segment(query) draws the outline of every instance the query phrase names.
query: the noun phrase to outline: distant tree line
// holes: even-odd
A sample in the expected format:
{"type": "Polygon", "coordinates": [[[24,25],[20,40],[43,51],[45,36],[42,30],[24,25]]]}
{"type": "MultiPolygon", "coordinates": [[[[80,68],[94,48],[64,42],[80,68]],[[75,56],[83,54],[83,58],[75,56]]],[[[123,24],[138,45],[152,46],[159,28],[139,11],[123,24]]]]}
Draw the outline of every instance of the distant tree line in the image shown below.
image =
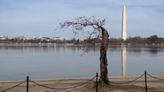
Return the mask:
{"type": "MultiPolygon", "coordinates": [[[[100,39],[98,38],[90,39],[90,38],[83,40],[73,38],[73,39],[68,40],[62,39],[64,40],[56,40],[46,37],[44,37],[44,39],[37,38],[29,39],[25,39],[18,37],[14,37],[16,38],[8,38],[4,39],[0,38],[0,43],[66,43],[81,44],[92,44],[92,45],[96,44],[100,44],[100,39]]],[[[138,36],[134,37],[130,37],[125,41],[124,41],[120,38],[110,38],[109,41],[109,45],[121,45],[123,43],[127,45],[164,45],[164,38],[160,37],[157,36],[157,35],[153,35],[149,37],[143,37],[145,38],[138,36]]]]}
{"type": "MultiPolygon", "coordinates": [[[[124,41],[120,38],[115,39],[117,38],[110,38],[109,40],[109,44],[112,45],[121,45],[123,43],[127,45],[164,45],[164,38],[160,37],[157,36],[157,35],[153,35],[149,37],[143,37],[145,38],[138,36],[134,37],[130,37],[125,41],[124,41]]],[[[87,39],[82,42],[83,43],[91,43],[91,44],[95,43],[99,43],[101,41],[98,39],[87,39]]]]}
{"type": "Polygon", "coordinates": [[[154,45],[158,45],[162,44],[160,45],[164,44],[164,38],[158,37],[157,35],[153,35],[151,36],[146,38],[138,37],[140,36],[136,37],[131,37],[127,39],[126,43],[129,44],[141,44],[154,45]]]}

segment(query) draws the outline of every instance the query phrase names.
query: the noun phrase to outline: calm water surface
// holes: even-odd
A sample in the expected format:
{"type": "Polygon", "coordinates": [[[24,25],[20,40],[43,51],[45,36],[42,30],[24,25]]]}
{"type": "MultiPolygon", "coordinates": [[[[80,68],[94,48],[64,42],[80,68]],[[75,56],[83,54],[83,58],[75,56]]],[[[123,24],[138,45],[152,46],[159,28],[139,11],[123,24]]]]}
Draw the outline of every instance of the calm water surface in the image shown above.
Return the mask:
{"type": "MultiPolygon", "coordinates": [[[[86,48],[86,47],[72,46],[56,46],[58,47],[32,48],[5,48],[1,47],[0,50],[0,80],[18,80],[25,79],[28,74],[32,79],[44,79],[72,77],[87,77],[94,76],[97,71],[98,73],[99,69],[99,48],[97,47],[91,47],[87,48],[87,53],[82,50],[86,48]]],[[[152,74],[160,75],[164,75],[164,48],[134,48],[130,47],[132,48],[126,48],[126,76],[134,76],[142,74],[145,70],[152,74]]],[[[109,66],[108,64],[109,75],[116,76],[122,76],[122,58],[121,60],[122,54],[122,48],[109,48],[108,51],[108,56],[109,66]]]]}

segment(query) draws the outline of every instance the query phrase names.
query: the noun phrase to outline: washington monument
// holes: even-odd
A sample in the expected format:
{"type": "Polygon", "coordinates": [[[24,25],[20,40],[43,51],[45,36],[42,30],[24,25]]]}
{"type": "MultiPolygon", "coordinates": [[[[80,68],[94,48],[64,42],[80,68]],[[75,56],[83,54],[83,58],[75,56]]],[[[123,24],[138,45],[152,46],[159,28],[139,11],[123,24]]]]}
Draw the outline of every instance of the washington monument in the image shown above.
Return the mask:
{"type": "Polygon", "coordinates": [[[127,38],[126,25],[126,9],[125,0],[123,1],[123,5],[122,18],[122,39],[125,41],[127,38]]]}
{"type": "MultiPolygon", "coordinates": [[[[125,0],[123,1],[123,5],[122,18],[122,40],[125,41],[126,41],[127,37],[126,26],[126,9],[125,0]]],[[[120,44],[122,45],[121,57],[122,61],[122,77],[125,78],[126,76],[126,46],[124,44],[120,44]]]]}

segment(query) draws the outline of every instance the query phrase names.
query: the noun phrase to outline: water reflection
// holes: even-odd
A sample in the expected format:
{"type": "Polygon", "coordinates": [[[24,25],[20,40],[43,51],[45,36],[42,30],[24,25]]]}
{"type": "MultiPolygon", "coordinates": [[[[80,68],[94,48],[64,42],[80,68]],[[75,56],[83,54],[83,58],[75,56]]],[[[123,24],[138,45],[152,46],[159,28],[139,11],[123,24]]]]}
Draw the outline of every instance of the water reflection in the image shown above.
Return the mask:
{"type": "MultiPolygon", "coordinates": [[[[12,46],[4,47],[0,46],[0,80],[11,79],[24,79],[24,76],[28,75],[32,76],[37,79],[40,78],[48,78],[65,77],[80,76],[78,77],[85,76],[89,76],[99,71],[99,47],[97,46],[72,45],[65,45],[57,44],[59,45],[51,46],[40,46],[42,47],[34,46],[29,47],[27,46],[22,47],[20,46],[16,47],[12,46]],[[83,53],[83,49],[87,49],[88,53],[82,56],[79,56],[83,53]]],[[[109,68],[109,73],[114,76],[121,76],[124,78],[128,75],[138,75],[142,73],[145,69],[150,71],[151,73],[158,74],[164,74],[163,69],[164,62],[163,61],[164,48],[147,48],[127,47],[125,46],[119,47],[115,46],[117,47],[109,47],[108,52],[109,65],[108,70],[109,68]],[[128,70],[127,68],[128,65],[128,70]]]]}
{"type": "Polygon", "coordinates": [[[164,51],[164,49],[163,48],[149,47],[140,48],[138,47],[139,48],[135,47],[136,48],[132,47],[128,47],[127,51],[133,53],[137,54],[135,53],[140,54],[143,52],[149,53],[154,55],[158,55],[157,54],[164,51]]]}
{"type": "Polygon", "coordinates": [[[124,45],[121,49],[121,55],[122,67],[122,77],[125,78],[126,76],[126,47],[124,45]]]}
{"type": "Polygon", "coordinates": [[[140,54],[143,52],[142,48],[128,48],[127,51],[130,52],[140,54]]]}
{"type": "Polygon", "coordinates": [[[160,52],[164,51],[163,50],[159,48],[148,48],[148,50],[151,54],[156,55],[160,52]]]}

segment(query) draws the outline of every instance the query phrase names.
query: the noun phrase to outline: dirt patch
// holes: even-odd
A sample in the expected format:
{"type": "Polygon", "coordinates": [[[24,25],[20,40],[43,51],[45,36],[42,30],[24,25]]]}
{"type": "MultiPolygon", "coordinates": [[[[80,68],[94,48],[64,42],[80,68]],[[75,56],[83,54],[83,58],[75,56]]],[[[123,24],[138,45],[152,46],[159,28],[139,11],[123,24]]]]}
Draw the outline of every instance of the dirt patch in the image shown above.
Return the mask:
{"type": "MultiPolygon", "coordinates": [[[[99,92],[145,92],[145,87],[142,87],[134,85],[107,85],[99,88],[99,92]]],[[[155,92],[156,91],[155,88],[148,88],[148,92],[155,92]]]]}
{"type": "MultiPolygon", "coordinates": [[[[96,84],[95,79],[87,78],[76,78],[74,79],[63,79],[45,80],[34,80],[34,82],[29,81],[29,92],[96,92],[96,84]]],[[[145,92],[145,88],[144,79],[141,78],[141,79],[131,83],[125,84],[118,84],[102,85],[100,82],[99,85],[99,92],[145,92]]],[[[164,92],[164,81],[161,81],[148,78],[148,92],[164,92]]],[[[0,84],[0,92],[11,87],[16,85],[24,81],[1,81],[0,84]]],[[[17,86],[11,89],[6,91],[7,92],[26,92],[26,81],[20,85],[17,86]]],[[[116,78],[110,78],[110,82],[111,81],[119,83],[123,83],[127,81],[129,81],[135,79],[134,77],[124,79],[118,78],[114,77],[116,78]]]]}

